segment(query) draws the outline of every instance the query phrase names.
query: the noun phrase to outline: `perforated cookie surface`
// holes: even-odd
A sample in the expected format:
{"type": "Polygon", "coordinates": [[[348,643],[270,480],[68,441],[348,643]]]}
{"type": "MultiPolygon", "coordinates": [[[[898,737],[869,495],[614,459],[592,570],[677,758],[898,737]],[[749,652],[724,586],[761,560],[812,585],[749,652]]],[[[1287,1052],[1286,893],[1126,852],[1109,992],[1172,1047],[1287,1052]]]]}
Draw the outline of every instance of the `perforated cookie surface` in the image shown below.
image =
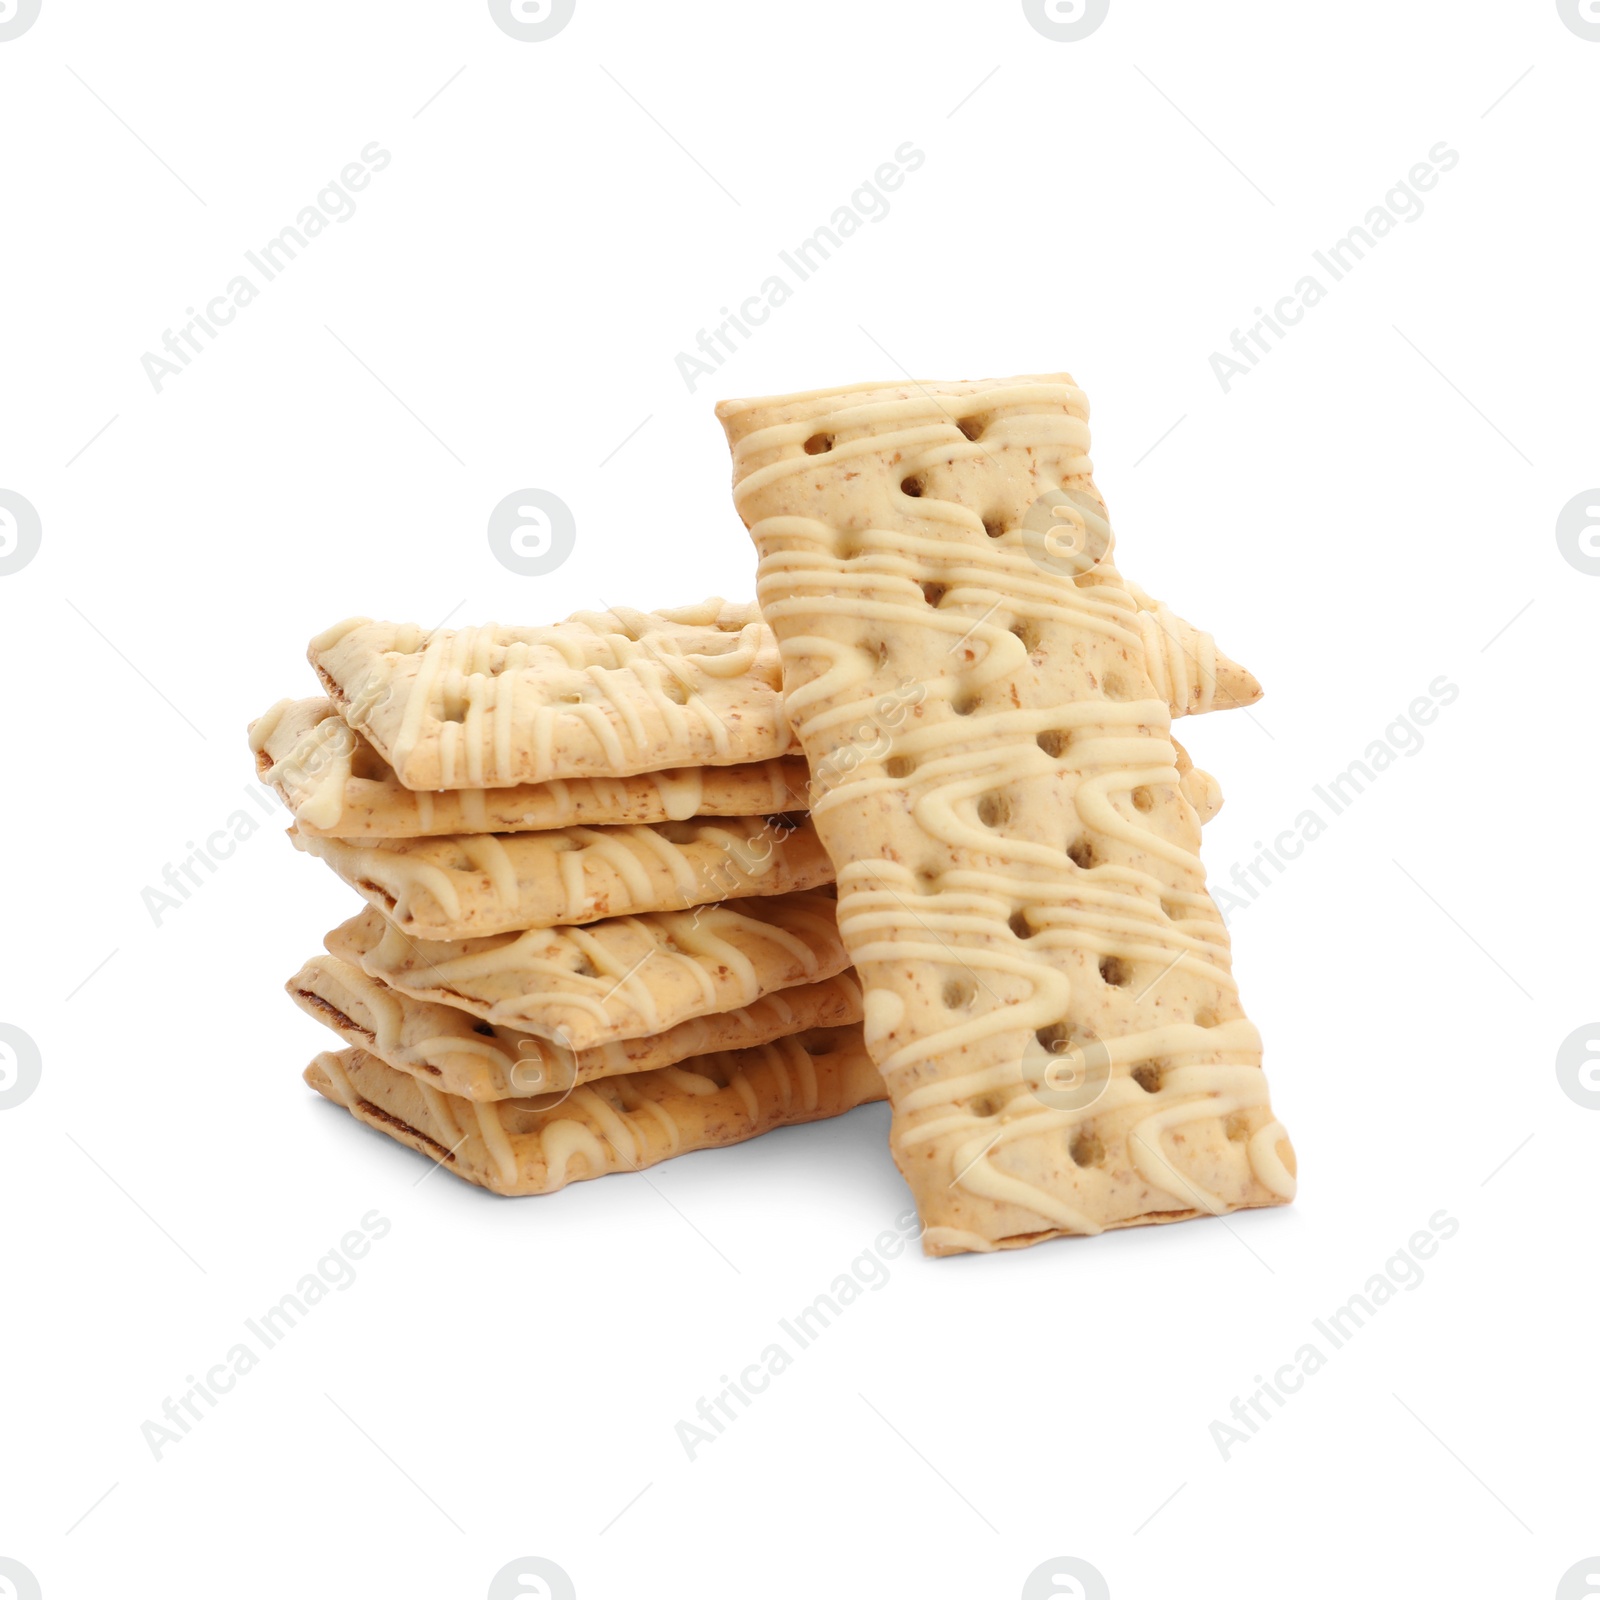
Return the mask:
{"type": "Polygon", "coordinates": [[[416,626],[350,618],[312,639],[308,657],[345,721],[377,749],[402,785],[413,790],[489,788],[585,777],[616,777],[693,765],[727,765],[770,760],[792,752],[793,738],[781,709],[776,649],[754,606],[711,599],[698,606],[658,612],[582,612],[554,625],[527,628],[496,625],[429,632],[416,626]]]}
{"type": "Polygon", "coordinates": [[[1227,937],[1198,856],[1200,817],[1182,789],[1167,700],[1152,680],[1136,599],[1115,569],[1110,522],[1090,472],[1086,399],[1066,374],[979,382],[876,385],[719,406],[735,455],[735,500],[761,554],[759,598],[782,648],[787,709],[813,769],[836,775],[812,815],[838,869],[839,926],[865,988],[865,1035],[895,1106],[891,1148],[918,1200],[930,1253],[1012,1247],[1048,1237],[1284,1202],[1294,1193],[1293,1152],[1269,1105],[1258,1034],[1240,1006],[1227,937]],[[923,692],[880,756],[843,759],[873,707],[911,684],[923,692]]]}

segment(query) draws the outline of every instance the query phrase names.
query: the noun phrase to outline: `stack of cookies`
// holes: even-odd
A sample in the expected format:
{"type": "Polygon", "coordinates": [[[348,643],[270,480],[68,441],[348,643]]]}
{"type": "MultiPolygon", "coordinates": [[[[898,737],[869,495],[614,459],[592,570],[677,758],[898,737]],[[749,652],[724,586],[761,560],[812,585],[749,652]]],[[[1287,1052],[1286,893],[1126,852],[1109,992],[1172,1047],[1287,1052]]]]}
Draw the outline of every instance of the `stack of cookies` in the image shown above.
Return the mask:
{"type": "Polygon", "coordinates": [[[293,843],[323,861],[366,902],[287,985],[292,998],[343,1041],[308,1067],[307,1082],[361,1120],[500,1194],[533,1194],[889,1098],[891,1152],[916,1197],[930,1254],[1009,1248],[1047,1238],[1284,1203],[1294,1194],[1294,1153],[1268,1102],[1259,1038],[1240,1005],[1225,925],[1207,890],[1199,836],[1221,793],[1170,734],[1174,718],[1254,702],[1257,680],[1116,569],[1110,521],[1091,474],[1085,397],[1061,374],[973,383],[869,385],[719,406],[734,456],[736,505],[758,549],[760,608],[714,600],[676,611],[580,613],[556,625],[435,630],[355,619],[314,638],[309,653],[325,697],[279,704],[250,728],[259,772],[294,814],[293,843]]]}
{"type": "Polygon", "coordinates": [[[806,814],[806,776],[782,708],[776,644],[752,608],[714,601],[678,611],[584,613],[549,627],[434,631],[352,619],[315,638],[308,652],[326,696],[277,704],[249,730],[259,773],[293,813],[292,843],[327,863],[366,903],[286,985],[291,996],[346,1044],[316,1056],[306,1080],[355,1115],[492,1190],[523,1195],[839,1112],[883,1093],[860,1038],[861,999],[837,932],[830,863],[806,814]]]}

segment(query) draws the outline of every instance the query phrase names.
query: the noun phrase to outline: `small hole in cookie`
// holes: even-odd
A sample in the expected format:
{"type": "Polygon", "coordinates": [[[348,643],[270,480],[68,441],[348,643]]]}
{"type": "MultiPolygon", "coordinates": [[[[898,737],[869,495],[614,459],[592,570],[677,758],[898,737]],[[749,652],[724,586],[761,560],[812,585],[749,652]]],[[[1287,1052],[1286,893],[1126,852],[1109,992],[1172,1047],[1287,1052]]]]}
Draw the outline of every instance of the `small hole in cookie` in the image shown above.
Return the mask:
{"type": "Polygon", "coordinates": [[[990,539],[999,539],[1006,531],[1004,520],[998,516],[990,516],[983,519],[984,531],[990,539]]]}
{"type": "Polygon", "coordinates": [[[1178,921],[1182,919],[1182,909],[1174,903],[1163,899],[1161,905],[1162,914],[1169,920],[1178,921]]]}
{"type": "Polygon", "coordinates": [[[1110,956],[1101,959],[1099,969],[1102,980],[1110,986],[1121,987],[1127,984],[1131,975],[1128,964],[1119,957],[1110,956]]]}
{"type": "Polygon", "coordinates": [[[971,715],[979,709],[981,702],[980,696],[974,694],[962,695],[954,700],[952,707],[956,715],[963,716],[971,715]]]}
{"type": "Polygon", "coordinates": [[[573,705],[582,703],[585,697],[581,691],[570,691],[556,696],[556,702],[560,704],[573,705]]]}
{"type": "Polygon", "coordinates": [[[916,871],[915,875],[918,887],[924,893],[930,892],[936,888],[943,869],[940,864],[926,864],[916,871]]]}
{"type": "Polygon", "coordinates": [[[1146,1062],[1133,1069],[1131,1077],[1146,1094],[1157,1094],[1161,1089],[1163,1070],[1159,1064],[1152,1062],[1146,1062]]]}
{"type": "Polygon", "coordinates": [[[1045,1051],[1053,1055],[1062,1054],[1071,1037],[1070,1029],[1063,1021],[1046,1026],[1036,1031],[1036,1040],[1045,1051]]]}
{"type": "Polygon", "coordinates": [[[886,771],[888,776],[895,779],[903,779],[910,776],[916,770],[916,762],[914,758],[907,756],[893,756],[886,762],[886,771]]]}
{"type": "Polygon", "coordinates": [[[999,828],[1011,819],[1011,804],[1008,797],[1000,793],[985,794],[979,801],[977,811],[979,821],[985,826],[991,828],[999,828]]]}
{"type": "Polygon", "coordinates": [[[1007,922],[1011,932],[1019,939],[1031,938],[1035,931],[1031,925],[1024,910],[1019,909],[1011,914],[1007,922]]]}
{"type": "Polygon", "coordinates": [[[687,689],[675,679],[668,678],[662,682],[662,695],[670,702],[682,706],[687,704],[689,697],[687,689]]]}
{"type": "Polygon", "coordinates": [[[923,582],[921,587],[924,598],[929,606],[937,608],[941,603],[947,592],[947,586],[934,582],[923,582]]]}
{"type": "Polygon", "coordinates": [[[999,1104],[992,1096],[980,1096],[967,1103],[967,1108],[972,1115],[981,1118],[988,1118],[994,1116],[999,1109],[999,1104]]]}
{"type": "Polygon", "coordinates": [[[837,1048],[837,1039],[827,1035],[814,1035],[806,1038],[801,1041],[803,1049],[810,1055],[814,1057],[827,1055],[835,1052],[837,1048]]]}
{"type": "Polygon", "coordinates": [[[1076,1130],[1068,1150],[1074,1163],[1081,1168],[1099,1167],[1105,1161],[1106,1155],[1104,1144],[1091,1124],[1076,1130]]]}
{"type": "Polygon", "coordinates": [[[919,475],[911,475],[902,480],[900,487],[903,494],[913,498],[921,497],[924,492],[924,479],[919,475]]]}
{"type": "Polygon", "coordinates": [[[465,722],[466,716],[466,708],[458,706],[446,710],[439,719],[445,723],[460,724],[465,722]]]}
{"type": "Polygon", "coordinates": [[[1089,870],[1097,863],[1093,847],[1086,838],[1080,838],[1071,842],[1067,847],[1066,854],[1075,865],[1084,870],[1089,870]]]}
{"type": "Polygon", "coordinates": [[[1136,687],[1120,673],[1109,672],[1104,675],[1102,686],[1103,692],[1108,699],[1115,701],[1128,701],[1137,697],[1136,687]]]}
{"type": "Polygon", "coordinates": [[[1052,758],[1060,758],[1067,753],[1071,739],[1070,733],[1064,730],[1047,730],[1037,736],[1037,744],[1044,753],[1052,758]]]}
{"type": "Polygon", "coordinates": [[[831,434],[823,433],[815,433],[804,441],[804,450],[809,455],[818,455],[830,451],[834,443],[834,438],[831,434]]]}
{"type": "Polygon", "coordinates": [[[572,969],[575,975],[584,978],[598,978],[599,973],[587,956],[579,954],[572,969]]]}
{"type": "Polygon", "coordinates": [[[1145,786],[1138,786],[1132,792],[1131,799],[1135,809],[1142,813],[1147,813],[1151,811],[1154,805],[1154,797],[1150,789],[1145,786]]]}
{"type": "Polygon", "coordinates": [[[1010,630],[1019,640],[1027,651],[1031,654],[1039,648],[1042,635],[1038,624],[1030,620],[1024,620],[1012,625],[1010,630]]]}
{"type": "Polygon", "coordinates": [[[1247,1112],[1239,1111],[1229,1115],[1225,1122],[1225,1135],[1230,1141],[1239,1142],[1248,1138],[1250,1133],[1250,1118],[1247,1112]]]}
{"type": "Polygon", "coordinates": [[[863,639],[858,641],[857,648],[871,659],[880,667],[887,664],[889,653],[889,649],[886,641],[874,639],[863,639]]]}
{"type": "Polygon", "coordinates": [[[495,1031],[493,1026],[483,1020],[474,1022],[472,1031],[483,1036],[490,1037],[495,1037],[495,1031]]]}
{"type": "Polygon", "coordinates": [[[971,980],[964,978],[953,978],[946,981],[943,986],[941,996],[944,1006],[949,1009],[961,1009],[970,1004],[975,995],[975,985],[971,980]]]}
{"type": "Polygon", "coordinates": [[[1219,1020],[1215,1012],[1209,1009],[1202,1009],[1196,1012],[1194,1019],[1195,1025],[1202,1028],[1209,1029],[1218,1026],[1219,1020]]]}
{"type": "Polygon", "coordinates": [[[976,441],[983,435],[988,419],[978,416],[970,416],[959,419],[958,426],[964,437],[970,441],[976,441]]]}

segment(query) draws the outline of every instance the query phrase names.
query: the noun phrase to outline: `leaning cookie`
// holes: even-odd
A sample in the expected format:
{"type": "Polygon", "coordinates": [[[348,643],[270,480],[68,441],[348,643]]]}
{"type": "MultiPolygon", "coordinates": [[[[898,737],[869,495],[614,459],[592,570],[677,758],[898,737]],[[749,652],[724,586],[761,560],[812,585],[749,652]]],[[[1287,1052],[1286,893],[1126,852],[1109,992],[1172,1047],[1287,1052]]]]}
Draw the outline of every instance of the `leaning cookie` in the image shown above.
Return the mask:
{"type": "Polygon", "coordinates": [[[991,381],[870,385],[719,406],[734,453],[736,503],[762,557],[757,593],[783,648],[786,705],[812,768],[839,774],[811,815],[837,867],[839,928],[864,986],[864,1034],[894,1104],[890,1149],[916,1197],[930,1254],[1021,1247],[1041,1239],[1285,1203],[1295,1193],[1294,1154],[1269,1102],[1258,1035],[1241,1005],[1227,936],[1198,855],[1202,814],[1220,803],[1215,787],[1181,763],[1170,736],[1172,677],[1158,683],[1136,599],[1114,565],[1112,525],[1090,472],[1086,398],[1065,374],[991,381]],[[905,682],[922,686],[917,711],[872,758],[842,763],[839,750],[867,707],[905,682]]]}

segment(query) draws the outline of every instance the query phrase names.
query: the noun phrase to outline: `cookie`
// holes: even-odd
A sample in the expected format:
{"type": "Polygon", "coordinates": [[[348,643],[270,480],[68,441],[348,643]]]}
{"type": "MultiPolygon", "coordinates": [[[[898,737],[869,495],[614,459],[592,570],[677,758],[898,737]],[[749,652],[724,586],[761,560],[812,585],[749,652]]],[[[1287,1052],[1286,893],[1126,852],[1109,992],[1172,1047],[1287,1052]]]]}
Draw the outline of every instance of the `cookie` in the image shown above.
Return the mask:
{"type": "Polygon", "coordinates": [[[584,926],[534,930],[460,941],[425,941],[409,937],[373,909],[351,919],[327,936],[326,949],[388,985],[415,997],[457,1007],[491,1023],[530,1032],[577,1053],[613,1041],[661,1033],[688,1020],[747,1007],[776,991],[835,977],[850,965],[838,932],[831,893],[812,891],[742,900],[693,910],[609,919],[584,926]]]}
{"type": "MultiPolygon", "coordinates": [[[[399,786],[415,791],[499,788],[575,778],[613,779],[694,764],[721,766],[779,758],[796,748],[781,709],[778,647],[752,608],[714,600],[677,611],[584,613],[546,628],[488,627],[427,633],[413,625],[350,619],[312,640],[309,656],[346,725],[372,745],[399,786]]],[[[1129,589],[1152,675],[1174,716],[1250,704],[1262,695],[1255,677],[1217,649],[1212,638],[1139,590],[1129,589]]],[[[340,736],[329,728],[308,751],[310,802],[319,820],[339,809],[340,736]]]]}
{"type": "Polygon", "coordinates": [[[362,1049],[446,1093],[468,1099],[503,1099],[580,1085],[597,1078],[651,1070],[714,1051],[742,1049],[808,1030],[860,1022],[861,991],[852,973],[776,991],[743,1008],[691,1019],[657,1034],[610,1042],[574,1054],[530,1034],[492,1025],[454,1007],[418,999],[382,984],[345,960],[325,954],[308,961],[284,987],[299,1006],[337,1033],[346,1045],[362,1049]]]}
{"type": "Polygon", "coordinates": [[[714,1053],[651,1071],[604,1078],[564,1093],[497,1101],[465,1100],[444,1093],[358,1049],[320,1054],[305,1071],[305,1081],[326,1097],[468,1181],[503,1195],[545,1194],[578,1180],[643,1169],[672,1156],[739,1143],[775,1128],[828,1118],[883,1096],[882,1083],[861,1040],[860,1027],[853,1025],[803,1033],[742,1050],[714,1053]]]}
{"type": "Polygon", "coordinates": [[[481,834],[361,842],[289,832],[295,847],[320,858],[406,934],[433,940],[466,939],[508,931],[590,923],[602,918],[681,909],[731,899],[817,888],[832,881],[832,866],[808,818],[781,815],[773,818],[700,819],[629,827],[569,828],[507,835],[481,834]]]}
{"type": "Polygon", "coordinates": [[[798,757],[724,767],[686,767],[627,776],[565,780],[492,789],[414,791],[403,787],[369,741],[349,728],[328,699],[282,700],[250,724],[249,736],[260,779],[277,792],[303,834],[362,840],[658,823],[700,817],[744,817],[800,810],[806,807],[806,766],[798,757]]]}
{"type": "Polygon", "coordinates": [[[779,700],[781,673],[776,646],[753,606],[714,600],[680,610],[583,612],[553,626],[522,628],[496,625],[430,632],[416,626],[350,618],[312,639],[308,657],[344,720],[377,749],[403,786],[415,790],[500,787],[565,779],[624,776],[691,765],[720,766],[764,761],[790,754],[795,746],[779,700]]]}
{"type": "Polygon", "coordinates": [[[891,1149],[918,1202],[930,1254],[1015,1247],[1050,1237],[1283,1203],[1294,1194],[1294,1154],[1269,1105],[1258,1034],[1241,1007],[1226,932],[1199,859],[1200,816],[1185,791],[1170,733],[1171,708],[1153,678],[1137,600],[1115,568],[1110,520],[1091,476],[1086,399],[1067,375],[976,382],[874,385],[718,406],[734,453],[735,501],[760,553],[760,603],[783,648],[786,707],[812,766],[838,774],[811,813],[838,871],[839,928],[865,989],[865,1037],[894,1104],[891,1149]],[[920,692],[880,754],[844,763],[855,730],[909,684],[920,692]]]}

